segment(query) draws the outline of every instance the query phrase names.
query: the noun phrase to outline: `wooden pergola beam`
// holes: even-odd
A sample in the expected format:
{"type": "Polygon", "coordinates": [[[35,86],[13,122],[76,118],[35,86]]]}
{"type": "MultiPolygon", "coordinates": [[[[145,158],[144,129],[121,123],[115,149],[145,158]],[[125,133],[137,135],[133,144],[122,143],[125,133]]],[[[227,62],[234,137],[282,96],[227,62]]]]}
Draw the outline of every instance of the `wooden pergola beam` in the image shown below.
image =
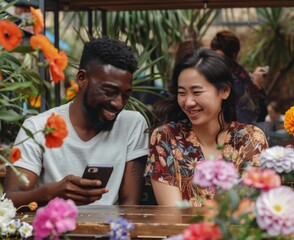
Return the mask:
{"type": "Polygon", "coordinates": [[[241,8],[256,7],[254,8],[263,7],[294,7],[294,0],[227,0],[82,0],[51,0],[47,6],[48,10],[51,10],[50,2],[56,2],[59,6],[60,11],[81,11],[92,10],[115,11],[121,11],[144,10],[152,10],[185,9],[217,8],[241,8]]]}

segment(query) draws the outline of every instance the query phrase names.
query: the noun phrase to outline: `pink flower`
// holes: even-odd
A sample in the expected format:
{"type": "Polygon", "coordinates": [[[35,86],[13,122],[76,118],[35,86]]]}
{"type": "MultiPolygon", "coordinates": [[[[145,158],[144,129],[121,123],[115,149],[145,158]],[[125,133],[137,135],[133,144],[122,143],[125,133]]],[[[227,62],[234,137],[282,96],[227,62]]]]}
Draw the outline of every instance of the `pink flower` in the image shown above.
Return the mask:
{"type": "Polygon", "coordinates": [[[252,187],[259,189],[268,190],[272,188],[279,187],[281,184],[281,180],[280,176],[270,169],[257,169],[251,168],[248,172],[244,173],[244,175],[242,181],[244,185],[252,187]]]}
{"type": "Polygon", "coordinates": [[[53,233],[54,239],[58,239],[59,234],[74,230],[76,227],[76,222],[75,218],[77,217],[77,208],[72,200],[65,200],[60,198],[56,198],[51,200],[46,207],[41,208],[37,210],[36,216],[33,222],[33,226],[35,233],[35,240],[41,240],[53,233]]]}
{"type": "Polygon", "coordinates": [[[220,159],[216,160],[208,160],[200,162],[197,166],[195,170],[193,180],[194,184],[198,185],[201,187],[210,187],[214,189],[218,186],[226,190],[230,189],[237,180],[238,176],[238,174],[233,163],[224,161],[223,159],[220,159]]]}
{"type": "Polygon", "coordinates": [[[273,147],[267,149],[262,152],[260,156],[260,162],[261,168],[266,168],[273,169],[275,172],[280,173],[288,173],[292,171],[294,171],[294,148],[288,147],[277,146],[273,146],[273,147]]]}
{"type": "Polygon", "coordinates": [[[257,198],[256,205],[256,216],[257,222],[260,228],[266,230],[268,234],[273,236],[284,235],[289,235],[294,233],[294,210],[293,206],[294,192],[290,187],[283,186],[276,188],[274,188],[266,192],[262,192],[261,195],[257,198]]]}

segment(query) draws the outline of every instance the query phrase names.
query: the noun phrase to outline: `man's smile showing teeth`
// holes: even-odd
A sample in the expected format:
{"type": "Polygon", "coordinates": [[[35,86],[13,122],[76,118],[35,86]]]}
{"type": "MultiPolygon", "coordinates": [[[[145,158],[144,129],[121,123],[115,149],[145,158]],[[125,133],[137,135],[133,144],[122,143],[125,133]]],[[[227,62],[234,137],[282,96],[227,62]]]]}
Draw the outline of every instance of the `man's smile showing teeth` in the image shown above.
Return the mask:
{"type": "Polygon", "coordinates": [[[102,111],[101,111],[103,116],[105,119],[110,121],[114,119],[116,115],[117,114],[104,109],[102,109],[102,111]]]}

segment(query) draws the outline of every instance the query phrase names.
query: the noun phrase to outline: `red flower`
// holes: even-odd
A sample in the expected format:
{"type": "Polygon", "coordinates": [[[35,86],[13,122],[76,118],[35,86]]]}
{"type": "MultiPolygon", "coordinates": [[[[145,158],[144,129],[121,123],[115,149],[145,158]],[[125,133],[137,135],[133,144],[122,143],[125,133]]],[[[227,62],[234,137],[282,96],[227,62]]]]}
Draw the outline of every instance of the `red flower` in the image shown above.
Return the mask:
{"type": "Polygon", "coordinates": [[[30,10],[34,19],[35,19],[34,26],[34,30],[35,34],[38,34],[42,32],[44,27],[44,20],[43,15],[40,9],[36,9],[32,7],[30,7],[30,10]]]}
{"type": "Polygon", "coordinates": [[[30,42],[31,45],[33,49],[41,49],[49,63],[50,63],[50,72],[52,76],[54,83],[58,83],[60,80],[64,80],[65,78],[63,71],[66,67],[68,63],[68,59],[66,53],[62,51],[58,53],[58,49],[54,47],[46,36],[39,34],[40,35],[33,36],[31,37],[30,42]]]}
{"type": "Polygon", "coordinates": [[[44,54],[44,55],[49,62],[53,60],[56,55],[58,55],[58,49],[54,47],[55,46],[51,44],[49,40],[45,35],[39,34],[38,35],[32,36],[30,39],[30,45],[31,45],[33,49],[41,49],[41,50],[44,54]]]}
{"type": "Polygon", "coordinates": [[[8,51],[9,51],[13,50],[16,46],[20,44],[22,40],[22,32],[15,23],[11,22],[7,20],[0,20],[0,44],[8,51]]]}
{"type": "Polygon", "coordinates": [[[10,162],[13,163],[17,161],[21,156],[21,152],[19,148],[13,148],[11,154],[10,158],[10,162]]]}
{"type": "Polygon", "coordinates": [[[45,136],[46,140],[45,143],[46,147],[50,148],[59,147],[63,144],[63,140],[68,134],[67,127],[66,129],[66,124],[62,116],[60,115],[55,115],[53,112],[50,117],[49,117],[45,126],[45,136]]]}
{"type": "Polygon", "coordinates": [[[52,77],[53,80],[55,84],[59,82],[60,80],[64,80],[65,78],[63,71],[66,67],[68,63],[68,59],[67,56],[64,51],[61,51],[60,53],[53,58],[50,62],[50,70],[52,77]]]}
{"type": "Polygon", "coordinates": [[[196,240],[194,239],[201,240],[216,240],[221,238],[222,236],[221,232],[218,226],[219,225],[213,225],[202,222],[201,222],[197,224],[190,224],[189,228],[184,231],[183,236],[184,240],[196,240]]]}

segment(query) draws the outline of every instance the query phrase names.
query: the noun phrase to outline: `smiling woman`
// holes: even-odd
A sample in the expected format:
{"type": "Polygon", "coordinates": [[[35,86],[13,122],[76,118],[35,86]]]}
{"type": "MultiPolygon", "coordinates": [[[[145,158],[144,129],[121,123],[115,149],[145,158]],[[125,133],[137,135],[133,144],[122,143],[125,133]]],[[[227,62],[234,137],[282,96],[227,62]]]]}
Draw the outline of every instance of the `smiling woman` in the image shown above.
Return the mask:
{"type": "Polygon", "coordinates": [[[195,186],[192,181],[195,167],[205,160],[222,158],[232,162],[240,175],[249,168],[259,166],[258,158],[262,150],[267,148],[268,144],[264,133],[258,128],[252,125],[243,124],[236,121],[235,100],[232,75],[222,56],[208,49],[200,49],[188,55],[176,65],[173,73],[170,91],[171,97],[158,103],[156,113],[162,120],[161,125],[157,126],[151,135],[149,155],[145,174],[150,176],[154,191],[158,204],[167,205],[175,205],[178,200],[188,200],[192,206],[202,206],[201,197],[208,199],[213,198],[214,193],[211,188],[204,188],[195,186]]]}

